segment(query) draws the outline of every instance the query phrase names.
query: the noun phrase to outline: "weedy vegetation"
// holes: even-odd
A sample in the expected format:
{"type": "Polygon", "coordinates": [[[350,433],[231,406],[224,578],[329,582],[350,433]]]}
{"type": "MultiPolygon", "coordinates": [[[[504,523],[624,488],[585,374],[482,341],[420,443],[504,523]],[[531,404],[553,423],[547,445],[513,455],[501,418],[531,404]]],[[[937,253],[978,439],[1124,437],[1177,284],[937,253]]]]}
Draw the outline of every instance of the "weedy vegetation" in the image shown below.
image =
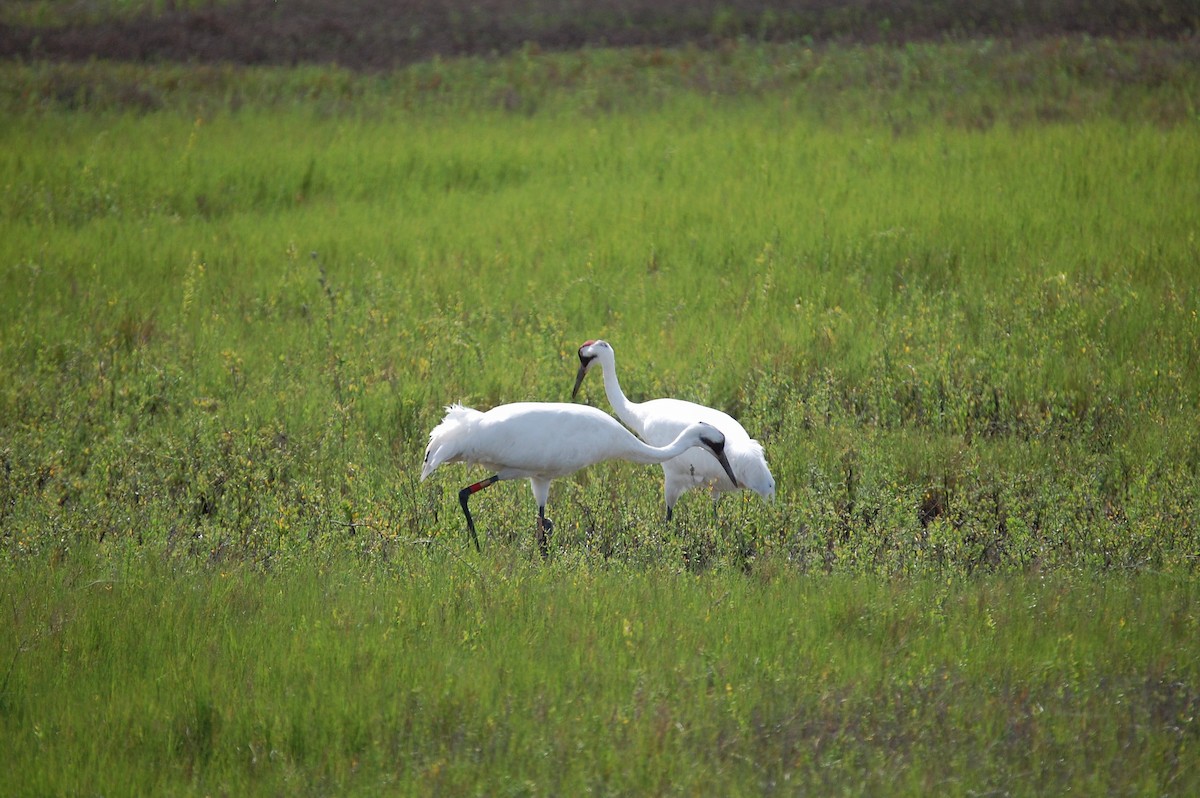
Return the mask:
{"type": "MultiPolygon", "coordinates": [[[[433,61],[368,76],[335,67],[8,63],[0,65],[0,659],[0,769],[9,794],[675,793],[1194,793],[1199,786],[1198,568],[1200,160],[1196,42],[1050,38],[862,46],[725,42],[721,47],[543,52],[433,61]],[[422,449],[445,404],[568,399],[580,342],[600,336],[616,345],[624,388],[635,399],[672,394],[729,410],[764,444],[779,486],[777,501],[689,494],[664,525],[659,470],[611,463],[555,483],[551,559],[536,555],[529,488],[506,482],[476,500],[483,555],[468,548],[456,491],[479,475],[449,467],[418,483],[422,449]]],[[[606,409],[598,379],[582,398],[606,409]]]]}

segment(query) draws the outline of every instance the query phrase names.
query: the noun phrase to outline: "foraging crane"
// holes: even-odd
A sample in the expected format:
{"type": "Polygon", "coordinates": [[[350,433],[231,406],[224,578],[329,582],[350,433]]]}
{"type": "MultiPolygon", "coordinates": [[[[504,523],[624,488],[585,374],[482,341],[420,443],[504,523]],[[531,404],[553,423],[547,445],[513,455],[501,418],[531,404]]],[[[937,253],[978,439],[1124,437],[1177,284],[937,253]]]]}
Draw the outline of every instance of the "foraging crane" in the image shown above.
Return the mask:
{"type": "Polygon", "coordinates": [[[574,399],[588,371],[597,364],[601,368],[607,397],[618,418],[648,443],[659,444],[670,440],[691,423],[704,421],[722,431],[726,441],[726,454],[733,471],[714,468],[710,459],[689,451],[661,464],[664,474],[664,497],[667,509],[666,520],[672,520],[674,504],[690,488],[708,486],[715,502],[721,493],[744,488],[754,491],[767,501],[772,501],[775,493],[775,481],[770,471],[761,445],[748,434],[740,423],[724,412],[688,401],[670,398],[662,398],[639,403],[631,402],[622,391],[617,377],[614,350],[605,340],[586,341],[578,350],[580,364],[572,394],[574,399]]]}
{"type": "Polygon", "coordinates": [[[537,540],[542,556],[548,555],[547,536],[554,524],[544,516],[551,481],[603,460],[620,459],[644,464],[662,463],[694,447],[706,450],[699,456],[715,460],[732,482],[737,483],[724,452],[725,437],[718,429],[704,422],[684,426],[667,446],[646,445],[607,413],[589,406],[566,403],[524,403],[502,404],[484,413],[456,404],[448,407],[444,420],[431,431],[421,475],[422,482],[442,463],[459,462],[481,465],[496,473],[459,491],[459,499],[475,548],[481,549],[468,505],[469,496],[501,480],[528,478],[538,507],[537,540]]]}

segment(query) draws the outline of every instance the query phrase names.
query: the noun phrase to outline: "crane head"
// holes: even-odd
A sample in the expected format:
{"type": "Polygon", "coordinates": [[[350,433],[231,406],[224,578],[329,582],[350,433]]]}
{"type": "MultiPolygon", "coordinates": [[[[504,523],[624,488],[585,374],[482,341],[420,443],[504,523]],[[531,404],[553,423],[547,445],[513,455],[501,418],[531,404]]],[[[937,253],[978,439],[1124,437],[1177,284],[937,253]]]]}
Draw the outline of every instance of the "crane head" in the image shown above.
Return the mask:
{"type": "Polygon", "coordinates": [[[725,436],[720,430],[704,422],[698,422],[697,425],[704,428],[699,437],[701,444],[711,452],[719,462],[735,488],[741,487],[734,474],[725,452],[725,436]]]}
{"type": "Polygon", "coordinates": [[[596,363],[599,350],[604,349],[611,351],[611,346],[603,340],[588,340],[581,345],[578,351],[580,363],[572,393],[572,399],[575,399],[584,378],[592,366],[596,363]]]}

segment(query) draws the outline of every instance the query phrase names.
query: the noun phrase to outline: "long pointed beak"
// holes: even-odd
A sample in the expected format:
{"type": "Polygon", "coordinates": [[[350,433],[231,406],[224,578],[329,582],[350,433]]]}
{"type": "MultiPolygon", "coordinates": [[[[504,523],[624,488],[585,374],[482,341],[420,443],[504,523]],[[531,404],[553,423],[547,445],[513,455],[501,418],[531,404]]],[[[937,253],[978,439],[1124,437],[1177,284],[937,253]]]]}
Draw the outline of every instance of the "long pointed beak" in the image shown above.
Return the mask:
{"type": "Polygon", "coordinates": [[[574,386],[571,396],[572,400],[574,400],[585,377],[587,372],[587,364],[581,363],[579,370],[578,370],[574,386]]]}
{"type": "Polygon", "coordinates": [[[715,453],[714,454],[723,468],[733,485],[735,489],[740,487],[738,482],[732,471],[731,467],[723,450],[719,454],[715,453]]]}

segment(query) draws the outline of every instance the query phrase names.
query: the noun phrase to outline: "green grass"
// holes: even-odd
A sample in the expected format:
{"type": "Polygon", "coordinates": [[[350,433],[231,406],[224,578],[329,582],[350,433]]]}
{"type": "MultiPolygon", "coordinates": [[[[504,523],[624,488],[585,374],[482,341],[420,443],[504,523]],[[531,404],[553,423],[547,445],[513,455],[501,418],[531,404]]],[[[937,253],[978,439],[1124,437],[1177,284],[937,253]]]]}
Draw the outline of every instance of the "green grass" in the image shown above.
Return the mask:
{"type": "MultiPolygon", "coordinates": [[[[17,794],[82,793],[610,792],[1098,792],[1188,794],[1195,790],[1198,407],[1198,72],[1188,44],[1060,40],[812,50],[796,46],[586,53],[433,63],[373,77],[331,69],[268,70],[32,64],[0,66],[0,516],[2,771],[17,794]],[[420,453],[445,404],[568,399],[583,339],[612,341],[626,390],[636,399],[672,394],[726,408],[763,442],[780,488],[777,503],[689,494],[663,527],[660,471],[613,463],[555,482],[550,503],[557,530],[548,564],[534,553],[532,500],[525,484],[496,485],[473,503],[485,554],[469,550],[455,493],[478,474],[453,465],[418,483],[420,453]]],[[[584,399],[607,408],[597,379],[584,399]]]]}
{"type": "Polygon", "coordinates": [[[1193,579],[1146,575],[1095,581],[1050,577],[900,582],[821,576],[760,580],[733,573],[687,578],[659,569],[631,571],[414,552],[390,564],[335,558],[274,573],[204,567],[124,549],[124,556],[35,565],[3,576],[11,621],[2,628],[9,659],[2,714],[8,787],[13,794],[278,793],[691,793],[750,794],[801,791],[908,794],[1002,790],[1024,795],[1080,789],[1098,793],[1189,794],[1196,789],[1198,591],[1193,579]]]}

